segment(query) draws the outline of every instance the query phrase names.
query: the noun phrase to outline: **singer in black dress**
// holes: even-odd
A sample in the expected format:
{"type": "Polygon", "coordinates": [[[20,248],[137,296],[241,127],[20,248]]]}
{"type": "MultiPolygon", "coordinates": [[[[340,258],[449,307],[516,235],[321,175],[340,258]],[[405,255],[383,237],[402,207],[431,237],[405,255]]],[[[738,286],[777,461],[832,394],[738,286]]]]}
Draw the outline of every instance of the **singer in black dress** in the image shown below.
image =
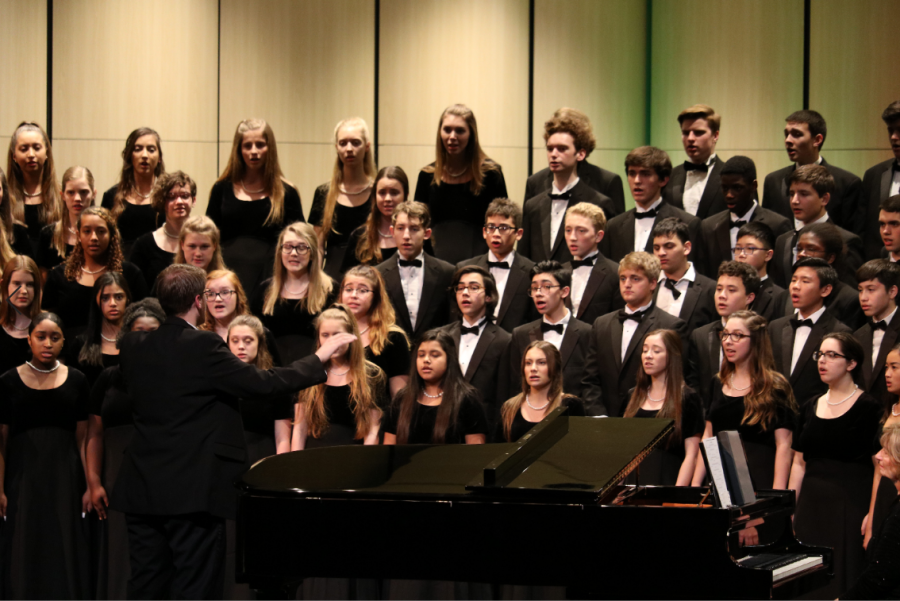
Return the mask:
{"type": "Polygon", "coordinates": [[[20,365],[31,358],[31,350],[28,343],[27,332],[33,318],[40,312],[42,281],[38,265],[28,256],[16,256],[4,264],[0,284],[0,292],[3,296],[0,306],[0,367],[0,375],[11,369],[20,365]]]}
{"type": "Polygon", "coordinates": [[[7,196],[3,201],[14,205],[14,215],[27,226],[27,233],[31,250],[27,255],[34,256],[41,229],[46,225],[59,221],[61,203],[51,144],[46,132],[36,123],[21,122],[13,134],[9,151],[7,196]]]}
{"type": "Polygon", "coordinates": [[[41,230],[36,252],[36,261],[44,274],[65,260],[74,248],[77,235],[77,222],[83,210],[93,205],[97,194],[92,173],[87,168],[76,166],[65,170],[62,181],[62,192],[61,217],[58,222],[46,225],[41,230]]]}

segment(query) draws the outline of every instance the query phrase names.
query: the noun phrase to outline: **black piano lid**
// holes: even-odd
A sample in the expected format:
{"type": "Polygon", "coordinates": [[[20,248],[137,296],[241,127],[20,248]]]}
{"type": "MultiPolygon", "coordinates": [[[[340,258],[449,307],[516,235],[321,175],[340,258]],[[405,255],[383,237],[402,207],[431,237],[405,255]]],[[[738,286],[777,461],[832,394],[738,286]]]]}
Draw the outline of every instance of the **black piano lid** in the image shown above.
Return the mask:
{"type": "Polygon", "coordinates": [[[440,445],[352,446],[312,449],[269,457],[258,463],[246,473],[238,484],[245,494],[269,496],[383,498],[437,497],[458,500],[483,500],[487,497],[516,497],[577,502],[600,498],[620,482],[672,429],[672,419],[585,418],[565,416],[559,408],[518,442],[482,445],[440,445]]]}

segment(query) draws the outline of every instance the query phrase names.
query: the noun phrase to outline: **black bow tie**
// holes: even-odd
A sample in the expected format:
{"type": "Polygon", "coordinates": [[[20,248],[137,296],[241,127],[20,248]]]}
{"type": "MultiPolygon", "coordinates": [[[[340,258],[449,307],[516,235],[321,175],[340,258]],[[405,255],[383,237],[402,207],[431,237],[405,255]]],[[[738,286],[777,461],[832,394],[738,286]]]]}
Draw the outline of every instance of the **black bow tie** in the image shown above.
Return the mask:
{"type": "Polygon", "coordinates": [[[871,323],[871,326],[873,330],[882,330],[886,331],[887,327],[888,329],[888,325],[885,320],[881,320],[881,321],[871,323]]]}
{"type": "Polygon", "coordinates": [[[549,195],[551,200],[569,200],[571,197],[571,192],[566,191],[560,194],[553,194],[552,191],[549,195]]]}
{"type": "Polygon", "coordinates": [[[591,267],[593,266],[597,257],[596,255],[583,260],[577,260],[573,259],[571,262],[572,268],[574,270],[580,267],[588,266],[591,267]]]}
{"type": "Polygon", "coordinates": [[[686,172],[695,171],[708,172],[709,167],[706,163],[700,164],[693,163],[689,161],[684,161],[684,167],[686,172]]]}
{"type": "Polygon", "coordinates": [[[800,327],[804,326],[812,328],[815,325],[812,319],[806,319],[800,320],[795,318],[791,318],[790,322],[792,326],[795,330],[800,327]]]}
{"type": "Polygon", "coordinates": [[[461,335],[472,334],[477,336],[484,322],[482,322],[472,327],[468,327],[461,325],[460,331],[461,335]]]}
{"type": "Polygon", "coordinates": [[[635,211],[635,219],[652,218],[656,218],[658,214],[658,209],[655,209],[644,212],[635,211]]]}
{"type": "Polygon", "coordinates": [[[896,159],[892,164],[892,172],[896,172],[900,171],[900,163],[896,159]]]}
{"type": "Polygon", "coordinates": [[[664,286],[670,290],[674,299],[676,300],[679,299],[682,293],[676,287],[677,282],[670,278],[665,278],[664,286]]]}
{"type": "Polygon", "coordinates": [[[618,313],[618,318],[621,323],[623,323],[627,320],[633,320],[640,323],[647,312],[646,310],[632,313],[627,313],[624,309],[620,309],[618,313]]]}
{"type": "Polygon", "coordinates": [[[545,333],[549,331],[554,331],[561,335],[563,334],[564,327],[563,324],[550,324],[546,322],[542,321],[541,324],[541,332],[545,333]]]}
{"type": "Polygon", "coordinates": [[[491,261],[487,261],[488,267],[490,269],[496,268],[509,270],[510,268],[509,264],[504,261],[495,262],[491,261]]]}
{"type": "Polygon", "coordinates": [[[419,259],[409,260],[405,260],[401,258],[399,262],[400,267],[422,267],[422,261],[419,259]]]}
{"type": "Polygon", "coordinates": [[[733,228],[739,228],[747,224],[747,220],[732,220],[730,223],[730,227],[733,228]]]}

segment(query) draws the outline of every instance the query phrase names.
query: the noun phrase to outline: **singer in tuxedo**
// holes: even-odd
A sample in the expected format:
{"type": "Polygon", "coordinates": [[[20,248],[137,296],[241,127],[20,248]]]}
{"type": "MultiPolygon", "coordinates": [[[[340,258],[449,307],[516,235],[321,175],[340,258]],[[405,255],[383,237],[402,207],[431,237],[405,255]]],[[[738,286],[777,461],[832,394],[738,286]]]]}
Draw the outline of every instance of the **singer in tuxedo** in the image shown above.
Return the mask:
{"type": "Polygon", "coordinates": [[[735,260],[749,265],[755,269],[760,280],[760,288],[749,309],[762,316],[769,322],[785,315],[786,307],[789,303],[789,298],[786,290],[777,285],[768,274],[768,268],[774,256],[775,235],[770,227],[761,221],[752,221],[739,229],[737,236],[737,241],[734,250],[735,260]]]}
{"type": "Polygon", "coordinates": [[[618,266],[620,292],[627,306],[621,310],[610,313],[595,320],[590,335],[590,342],[584,375],[584,387],[599,387],[602,394],[602,404],[595,406],[592,414],[620,417],[627,403],[628,391],[634,386],[641,357],[641,347],[644,336],[651,331],[661,329],[675,330],[683,340],[687,339],[686,324],[681,320],[666,313],[653,304],[653,295],[660,273],[659,261],[651,254],[643,252],[635,252],[625,256],[618,266]]]}
{"type": "Polygon", "coordinates": [[[864,349],[862,367],[863,389],[880,401],[885,408],[894,403],[894,397],[888,392],[885,379],[885,367],[888,354],[897,342],[900,331],[900,319],[896,317],[898,288],[900,290],[900,266],[883,259],[875,259],[864,264],[857,272],[860,305],[867,318],[864,325],[854,332],[854,336],[864,349]]]}
{"type": "Polygon", "coordinates": [[[601,415],[597,411],[600,406],[600,388],[584,381],[585,363],[590,344],[590,326],[574,317],[564,302],[571,292],[571,272],[565,269],[557,261],[546,261],[537,264],[533,267],[530,292],[537,310],[542,317],[536,321],[515,328],[512,333],[509,356],[509,395],[513,396],[521,392],[521,377],[522,361],[526,347],[535,340],[548,341],[560,351],[562,363],[563,381],[563,392],[582,398],[587,415],[601,415]]]}
{"type": "Polygon", "coordinates": [[[880,239],[883,246],[881,250],[881,257],[895,263],[900,259],[900,193],[886,199],[881,204],[877,222],[879,227],[880,239]]]}
{"type": "MultiPolygon", "coordinates": [[[[585,144],[586,155],[584,160],[578,162],[577,169],[577,177],[591,188],[612,200],[616,215],[625,212],[624,189],[620,176],[612,172],[589,163],[587,159],[595,147],[596,143],[590,121],[584,113],[576,109],[564,107],[557,110],[554,114],[554,118],[566,117],[582,124],[582,128],[590,133],[585,144]]],[[[554,174],[548,166],[527,178],[524,201],[537,196],[543,192],[550,191],[554,180],[554,174]]]]}
{"type": "Polygon", "coordinates": [[[548,259],[564,263],[572,258],[564,239],[562,227],[567,207],[584,202],[594,204],[601,208],[607,216],[615,216],[616,210],[611,199],[599,193],[580,180],[577,173],[577,164],[584,160],[593,137],[585,123],[567,116],[560,116],[546,122],[544,135],[549,167],[554,176],[551,188],[526,201],[523,210],[523,235],[517,251],[537,263],[548,259]]]}
{"type": "Polygon", "coordinates": [[[522,209],[518,204],[508,199],[501,198],[493,200],[487,209],[483,234],[489,248],[488,253],[460,262],[457,268],[475,265],[488,271],[495,280],[497,288],[494,315],[496,324],[507,332],[512,332],[513,328],[538,318],[532,301],[528,294],[531,282],[530,272],[535,263],[515,250],[515,243],[522,238],[522,209]]]}
{"type": "Polygon", "coordinates": [[[429,210],[425,204],[415,201],[406,201],[396,206],[393,212],[391,231],[397,245],[397,254],[375,267],[384,279],[385,287],[395,312],[398,326],[403,329],[411,340],[431,329],[447,325],[449,318],[449,306],[448,291],[455,269],[451,264],[431,256],[423,251],[424,243],[431,235],[429,210]]]}
{"type": "Polygon", "coordinates": [[[873,166],[866,171],[863,178],[863,198],[865,203],[865,233],[864,237],[866,258],[871,259],[878,258],[881,251],[879,244],[879,216],[882,203],[891,197],[900,194],[900,99],[890,104],[882,114],[882,119],[886,125],[890,144],[894,157],[873,166]]]}
{"type": "Polygon", "coordinates": [[[120,368],[133,404],[134,433],[123,460],[109,508],[125,513],[128,526],[131,566],[128,594],[130,599],[186,598],[203,599],[222,598],[225,518],[234,518],[238,506],[234,480],[249,467],[238,398],[249,399],[294,392],[326,380],[324,364],[337,349],[355,339],[352,335],[339,335],[328,340],[317,352],[286,367],[263,371],[238,359],[216,333],[197,330],[196,325],[204,311],[205,271],[195,266],[181,264],[167,267],[156,280],[157,296],[168,317],[157,331],[127,333],[120,342],[120,368]]]}
{"type": "Polygon", "coordinates": [[[764,180],[763,201],[766,207],[788,218],[792,217],[790,187],[791,181],[790,176],[799,167],[811,165],[820,165],[826,169],[834,180],[834,187],[831,193],[831,200],[827,209],[831,220],[840,227],[859,236],[865,232],[864,222],[865,212],[862,196],[862,182],[858,177],[850,172],[827,163],[820,153],[827,134],[827,124],[819,112],[808,110],[802,110],[793,113],[786,118],[786,125],[784,130],[786,151],[793,164],[768,174],[764,180]]]}
{"type": "Polygon", "coordinates": [[[688,160],[674,167],[668,184],[665,188],[663,195],[666,202],[691,214],[702,220],[725,210],[725,203],[720,184],[720,176],[725,162],[714,153],[719,134],[721,118],[711,106],[698,104],[683,110],[678,116],[683,146],[688,160]]]}
{"type": "Polygon", "coordinates": [[[727,209],[704,219],[701,223],[701,236],[696,243],[703,248],[701,254],[704,258],[704,264],[699,266],[700,272],[709,277],[714,277],[721,262],[736,259],[732,251],[737,244],[738,230],[747,223],[760,222],[765,223],[777,236],[793,229],[790,221],[783,216],[760,206],[756,200],[757,192],[756,167],[752,159],[742,156],[733,156],[725,163],[721,171],[721,189],[727,209]]]}
{"type": "Polygon", "coordinates": [[[625,164],[629,188],[636,205],[634,208],[609,220],[604,237],[600,244],[600,250],[606,257],[615,262],[619,262],[627,254],[637,251],[652,253],[652,240],[650,233],[657,222],[668,217],[676,217],[688,224],[693,239],[698,239],[700,234],[700,219],[665,202],[661,194],[669,180],[672,169],[671,162],[666,152],[655,147],[643,146],[631,151],[625,159],[625,164]]]}

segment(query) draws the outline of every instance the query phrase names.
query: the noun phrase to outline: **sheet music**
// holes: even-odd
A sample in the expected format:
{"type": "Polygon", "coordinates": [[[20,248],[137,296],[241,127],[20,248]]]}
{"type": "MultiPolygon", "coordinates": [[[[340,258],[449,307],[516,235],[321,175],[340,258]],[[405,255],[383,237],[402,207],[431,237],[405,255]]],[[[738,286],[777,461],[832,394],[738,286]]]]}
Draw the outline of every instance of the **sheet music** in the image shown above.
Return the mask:
{"type": "Polygon", "coordinates": [[[704,447],[710,473],[721,503],[723,507],[729,507],[733,506],[730,495],[721,457],[718,439],[714,436],[701,441],[704,447]]]}

